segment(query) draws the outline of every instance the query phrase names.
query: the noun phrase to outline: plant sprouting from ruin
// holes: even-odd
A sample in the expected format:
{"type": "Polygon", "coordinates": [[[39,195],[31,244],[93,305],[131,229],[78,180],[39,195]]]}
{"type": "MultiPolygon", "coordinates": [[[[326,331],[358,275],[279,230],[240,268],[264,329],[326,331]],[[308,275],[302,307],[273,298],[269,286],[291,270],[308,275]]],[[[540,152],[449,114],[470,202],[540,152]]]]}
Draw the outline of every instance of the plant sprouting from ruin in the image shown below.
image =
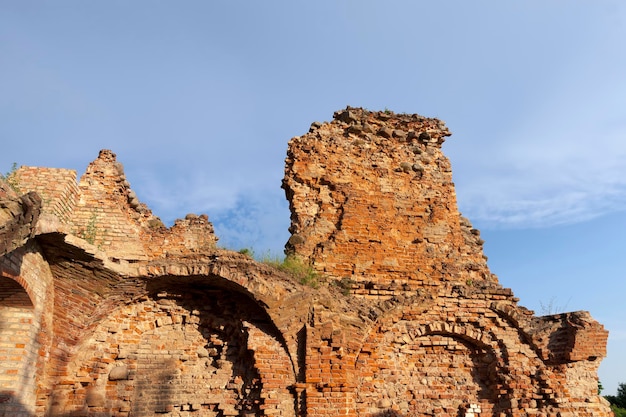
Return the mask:
{"type": "Polygon", "coordinates": [[[93,213],[83,233],[83,238],[89,243],[94,245],[95,241],[97,233],[97,217],[96,213],[93,213]]]}
{"type": "Polygon", "coordinates": [[[1,179],[7,182],[7,183],[16,193],[20,193],[20,189],[19,188],[17,179],[15,174],[18,168],[18,166],[16,162],[14,162],[11,167],[11,169],[7,172],[3,174],[0,173],[0,179],[1,179]]]}
{"type": "Polygon", "coordinates": [[[295,278],[300,283],[314,288],[318,288],[322,280],[320,274],[312,268],[312,266],[304,262],[300,259],[294,256],[288,256],[281,260],[281,259],[277,257],[265,256],[262,262],[275,267],[282,271],[286,272],[295,278]]]}

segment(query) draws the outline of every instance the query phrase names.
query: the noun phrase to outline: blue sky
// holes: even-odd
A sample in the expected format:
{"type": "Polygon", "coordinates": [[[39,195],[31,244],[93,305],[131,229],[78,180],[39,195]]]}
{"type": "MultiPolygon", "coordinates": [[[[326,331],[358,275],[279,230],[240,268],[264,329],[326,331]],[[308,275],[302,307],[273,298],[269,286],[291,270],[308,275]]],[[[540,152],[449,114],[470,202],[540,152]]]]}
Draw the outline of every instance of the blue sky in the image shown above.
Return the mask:
{"type": "Polygon", "coordinates": [[[0,170],[7,172],[12,164],[74,168],[81,174],[102,147],[115,151],[135,192],[167,223],[190,212],[209,214],[223,245],[232,248],[253,247],[257,253],[280,253],[288,235],[289,211],[280,185],[288,139],[306,132],[311,122],[330,120],[333,112],[348,105],[420,114],[443,119],[454,134],[443,147],[452,162],[460,209],[482,232],[491,269],[530,309],[587,310],[610,330],[609,355],[599,370],[606,393],[614,394],[618,382],[626,382],[626,287],[626,53],[626,3],[619,1],[434,2],[390,1],[243,2],[239,1],[0,1],[0,170]]]}

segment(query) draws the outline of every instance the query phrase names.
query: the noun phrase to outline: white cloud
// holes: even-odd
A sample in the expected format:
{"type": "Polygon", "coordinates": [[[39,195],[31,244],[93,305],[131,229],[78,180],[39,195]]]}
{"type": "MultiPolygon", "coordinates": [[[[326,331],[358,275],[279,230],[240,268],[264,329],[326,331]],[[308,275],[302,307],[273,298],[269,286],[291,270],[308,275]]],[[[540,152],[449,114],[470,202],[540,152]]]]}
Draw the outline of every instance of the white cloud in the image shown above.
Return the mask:
{"type": "Polygon", "coordinates": [[[468,138],[474,148],[465,159],[460,153],[452,161],[459,160],[461,170],[453,169],[456,179],[460,179],[458,190],[459,204],[467,216],[481,223],[483,227],[512,227],[545,226],[582,221],[626,208],[626,79],[611,77],[583,85],[582,80],[589,75],[584,69],[577,74],[568,76],[569,80],[545,96],[539,91],[533,95],[538,105],[513,126],[499,128],[502,137],[468,138]]]}
{"type": "Polygon", "coordinates": [[[528,155],[522,160],[514,158],[502,158],[496,163],[482,166],[480,175],[470,178],[458,191],[460,207],[471,218],[484,223],[488,226],[545,226],[582,221],[626,208],[626,154],[619,148],[614,149],[607,147],[604,155],[597,155],[597,152],[581,153],[574,156],[551,159],[549,164],[544,162],[545,155],[528,155]]]}
{"type": "Polygon", "coordinates": [[[219,244],[225,247],[233,249],[252,248],[257,256],[279,256],[283,254],[284,246],[288,238],[289,216],[288,206],[282,190],[261,192],[257,190],[248,192],[244,195],[240,195],[234,207],[214,213],[212,219],[217,235],[220,239],[219,244]]]}
{"type": "Polygon", "coordinates": [[[289,217],[288,205],[283,190],[279,187],[280,181],[269,181],[263,176],[233,177],[227,178],[219,177],[212,180],[204,174],[196,171],[166,181],[155,177],[153,172],[134,173],[135,179],[131,179],[131,186],[136,189],[140,199],[150,207],[155,215],[159,216],[168,226],[177,218],[184,217],[187,213],[208,214],[210,220],[213,224],[221,246],[235,250],[246,248],[254,249],[257,255],[281,255],[288,237],[289,217]]]}

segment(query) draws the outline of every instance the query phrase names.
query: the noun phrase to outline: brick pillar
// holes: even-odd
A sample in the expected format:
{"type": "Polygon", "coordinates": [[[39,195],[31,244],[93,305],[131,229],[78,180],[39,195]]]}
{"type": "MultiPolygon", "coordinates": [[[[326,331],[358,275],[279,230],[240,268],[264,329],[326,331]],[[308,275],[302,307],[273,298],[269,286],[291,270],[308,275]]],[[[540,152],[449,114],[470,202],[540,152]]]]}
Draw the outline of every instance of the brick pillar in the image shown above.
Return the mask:
{"type": "Polygon", "coordinates": [[[346,351],[343,331],[336,329],[332,321],[326,321],[308,329],[307,340],[306,373],[306,386],[305,397],[307,417],[336,416],[356,416],[355,411],[354,387],[349,378],[348,368],[350,361],[346,359],[346,351]]]}

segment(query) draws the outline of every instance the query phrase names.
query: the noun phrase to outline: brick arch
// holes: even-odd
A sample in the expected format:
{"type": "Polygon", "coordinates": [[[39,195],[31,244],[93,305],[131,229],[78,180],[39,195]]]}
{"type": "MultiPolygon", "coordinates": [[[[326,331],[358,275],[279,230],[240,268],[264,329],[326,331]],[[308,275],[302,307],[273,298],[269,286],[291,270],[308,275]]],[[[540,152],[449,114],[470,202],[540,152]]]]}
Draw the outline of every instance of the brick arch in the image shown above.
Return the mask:
{"type": "MultiPolygon", "coordinates": [[[[562,344],[564,334],[572,330],[571,325],[578,319],[589,319],[589,312],[574,312],[538,317],[533,317],[528,311],[513,304],[500,301],[491,303],[490,309],[508,323],[511,330],[517,334],[521,345],[528,349],[523,358],[515,358],[509,361],[509,369],[526,368],[529,375],[519,375],[519,379],[526,378],[527,389],[523,389],[507,387],[511,404],[521,409],[528,408],[541,408],[551,410],[560,410],[564,413],[580,413],[573,401],[563,402],[554,393],[569,390],[570,398],[581,398],[585,402],[598,395],[596,380],[585,381],[577,376],[574,383],[567,381],[567,373],[559,373],[559,368],[568,370],[575,375],[574,369],[586,373],[597,372],[598,363],[594,361],[582,361],[568,350],[574,347],[568,343],[562,344]],[[557,346],[557,351],[553,352],[549,342],[553,340],[562,341],[557,346]],[[524,364],[522,359],[530,359],[531,364],[524,364]],[[534,368],[529,373],[528,368],[534,368]],[[564,349],[558,352],[558,348],[564,349]]],[[[590,409],[595,408],[598,401],[591,400],[585,407],[590,409]]],[[[580,344],[583,348],[589,348],[590,344],[580,344]]],[[[591,332],[597,331],[600,326],[592,328],[591,332]]],[[[518,386],[525,385],[518,382],[518,386]]],[[[602,328],[599,333],[604,333],[602,328]]]]}
{"type": "MultiPolygon", "coordinates": [[[[378,313],[372,321],[362,323],[362,331],[358,332],[359,342],[359,347],[355,352],[353,365],[358,367],[358,359],[362,349],[370,335],[386,323],[401,320],[406,313],[411,317],[422,317],[414,321],[422,323],[407,331],[407,336],[413,337],[430,334],[449,334],[481,347],[493,349],[502,352],[503,366],[516,367],[515,360],[511,361],[509,353],[511,342],[517,347],[521,344],[529,348],[527,354],[540,361],[544,361],[538,348],[525,328],[521,324],[527,317],[519,308],[507,302],[490,302],[486,307],[479,324],[474,317],[468,320],[464,320],[462,325],[441,318],[440,314],[433,312],[442,306],[440,299],[430,296],[417,295],[412,297],[386,300],[378,306],[378,313]],[[506,323],[499,323],[496,317],[504,319],[506,323]],[[513,332],[518,339],[517,343],[511,337],[513,332]]],[[[459,312],[464,309],[453,308],[459,312]]]]}
{"type": "MultiPolygon", "coordinates": [[[[263,317],[265,332],[273,335],[284,350],[290,361],[290,373],[298,375],[298,361],[295,353],[297,350],[295,329],[299,329],[297,320],[293,311],[288,311],[284,306],[294,304],[290,298],[294,296],[298,298],[308,290],[303,288],[297,293],[293,295],[293,283],[287,282],[286,288],[280,285],[286,283],[278,278],[273,292],[267,286],[272,285],[267,278],[260,280],[248,271],[222,271],[220,275],[199,276],[195,275],[185,276],[174,276],[170,275],[150,280],[147,284],[147,292],[153,295],[158,295],[159,291],[179,290],[182,285],[194,289],[208,288],[212,291],[218,290],[227,292],[238,296],[250,308],[255,310],[258,317],[263,317]],[[284,325],[289,322],[293,328],[284,325]]],[[[304,304],[300,301],[300,305],[304,304]]]]}
{"type": "Polygon", "coordinates": [[[295,399],[289,390],[296,381],[291,361],[268,316],[263,317],[259,308],[240,294],[217,287],[198,288],[198,284],[174,286],[164,282],[150,287],[149,295],[118,308],[101,323],[72,359],[64,379],[66,385],[58,386],[55,395],[53,416],[64,416],[80,410],[87,416],[102,413],[113,416],[165,414],[170,413],[193,416],[232,415],[264,415],[280,410],[283,416],[295,415],[295,399]]]}
{"type": "Polygon", "coordinates": [[[4,278],[9,279],[15,282],[28,296],[32,306],[34,309],[37,302],[37,297],[34,293],[29,282],[25,278],[20,275],[15,276],[7,274],[0,274],[0,278],[4,278]]]}
{"type": "Polygon", "coordinates": [[[232,290],[242,292],[259,303],[266,306],[275,305],[295,295],[300,295],[307,292],[307,287],[298,284],[285,273],[265,264],[257,262],[244,255],[223,250],[205,258],[191,261],[187,259],[180,261],[172,259],[165,263],[156,261],[137,268],[133,274],[151,281],[169,278],[183,277],[195,278],[227,287],[232,290]]]}
{"type": "Polygon", "coordinates": [[[399,415],[424,416],[434,415],[455,416],[465,407],[474,404],[481,406],[483,415],[487,416],[499,411],[497,386],[500,381],[491,381],[492,376],[497,375],[500,360],[497,343],[489,332],[483,333],[465,326],[452,326],[444,322],[422,324],[407,320],[396,320],[385,330],[383,324],[369,336],[356,361],[360,375],[357,382],[357,415],[385,415],[390,412],[399,415]]]}
{"type": "Polygon", "coordinates": [[[200,261],[178,262],[174,259],[166,264],[156,262],[137,268],[135,275],[144,279],[149,287],[156,287],[160,285],[179,285],[186,282],[215,286],[241,294],[247,299],[251,300],[261,308],[275,326],[277,331],[284,339],[284,344],[293,364],[295,374],[302,374],[301,359],[298,348],[299,344],[298,333],[308,321],[308,312],[312,305],[315,295],[320,290],[298,283],[286,273],[268,265],[254,261],[246,256],[223,250],[200,261]]]}
{"type": "Polygon", "coordinates": [[[9,277],[2,274],[0,278],[0,338],[3,342],[0,346],[0,414],[20,416],[27,412],[26,408],[33,405],[35,392],[35,380],[37,353],[37,332],[35,307],[21,277],[9,277]]]}
{"type": "Polygon", "coordinates": [[[434,323],[423,324],[413,329],[409,329],[408,333],[413,339],[425,335],[440,335],[452,337],[464,340],[482,349],[498,350],[501,345],[496,336],[491,330],[487,331],[482,331],[472,325],[461,326],[445,321],[432,322],[434,323]]]}

